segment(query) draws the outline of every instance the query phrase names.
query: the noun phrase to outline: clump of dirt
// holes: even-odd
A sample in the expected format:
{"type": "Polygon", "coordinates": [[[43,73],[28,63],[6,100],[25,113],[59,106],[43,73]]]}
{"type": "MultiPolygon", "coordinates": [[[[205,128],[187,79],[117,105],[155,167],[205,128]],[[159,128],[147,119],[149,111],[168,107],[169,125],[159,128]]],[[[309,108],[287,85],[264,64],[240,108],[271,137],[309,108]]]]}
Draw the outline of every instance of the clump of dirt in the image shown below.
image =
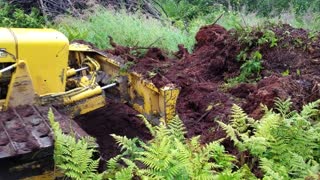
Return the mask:
{"type": "Polygon", "coordinates": [[[99,150],[101,158],[100,170],[104,170],[106,165],[106,161],[120,153],[120,149],[113,138],[109,134],[114,134],[122,136],[126,136],[129,138],[139,137],[143,140],[148,140],[152,138],[144,124],[140,119],[136,117],[137,112],[125,104],[119,103],[110,102],[107,106],[75,118],[76,122],[90,135],[96,138],[97,142],[99,145],[99,150]]]}

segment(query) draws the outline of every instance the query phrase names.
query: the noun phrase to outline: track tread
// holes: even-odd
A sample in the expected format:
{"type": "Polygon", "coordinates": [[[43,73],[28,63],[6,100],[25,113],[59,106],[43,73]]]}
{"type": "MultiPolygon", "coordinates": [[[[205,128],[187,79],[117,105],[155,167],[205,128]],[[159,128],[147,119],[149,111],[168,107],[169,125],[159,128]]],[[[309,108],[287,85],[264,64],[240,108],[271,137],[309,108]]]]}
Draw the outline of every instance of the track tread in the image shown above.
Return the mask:
{"type": "Polygon", "coordinates": [[[47,115],[50,108],[52,109],[55,116],[55,120],[60,123],[60,126],[63,132],[67,134],[74,134],[77,139],[83,136],[87,136],[87,134],[69,117],[60,113],[54,107],[48,106],[35,106],[27,105],[14,108],[10,109],[6,111],[0,113],[0,158],[12,157],[17,155],[24,154],[43,148],[49,147],[53,145],[53,139],[52,132],[47,115]]]}

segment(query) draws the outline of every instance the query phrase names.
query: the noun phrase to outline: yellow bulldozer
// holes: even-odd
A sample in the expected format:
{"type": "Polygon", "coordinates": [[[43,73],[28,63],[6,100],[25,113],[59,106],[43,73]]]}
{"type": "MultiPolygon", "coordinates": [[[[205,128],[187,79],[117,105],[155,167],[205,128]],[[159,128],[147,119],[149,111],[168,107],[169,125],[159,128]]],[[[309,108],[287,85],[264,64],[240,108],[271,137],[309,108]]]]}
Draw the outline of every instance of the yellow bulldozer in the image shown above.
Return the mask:
{"type": "MultiPolygon", "coordinates": [[[[9,28],[0,28],[0,163],[9,159],[34,153],[53,146],[52,130],[47,118],[48,109],[52,108],[56,118],[65,133],[72,132],[78,137],[87,135],[71,118],[87,113],[108,105],[107,98],[126,103],[155,123],[162,117],[166,120],[170,120],[175,114],[176,101],[179,94],[179,88],[172,84],[159,88],[144,78],[138,73],[125,71],[126,62],[119,57],[116,57],[85,44],[77,43],[69,43],[68,39],[61,33],[52,29],[31,29],[9,28]]],[[[14,166],[14,170],[20,169],[14,166]]]]}

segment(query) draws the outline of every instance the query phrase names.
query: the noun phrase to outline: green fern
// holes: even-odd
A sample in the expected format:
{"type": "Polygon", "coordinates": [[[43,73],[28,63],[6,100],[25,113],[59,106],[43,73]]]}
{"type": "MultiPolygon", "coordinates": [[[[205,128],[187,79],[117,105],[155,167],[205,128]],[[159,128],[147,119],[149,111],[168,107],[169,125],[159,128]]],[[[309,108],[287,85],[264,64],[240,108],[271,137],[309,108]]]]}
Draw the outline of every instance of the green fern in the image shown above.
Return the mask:
{"type": "Polygon", "coordinates": [[[218,121],[218,123],[226,132],[228,136],[233,141],[240,151],[248,151],[254,156],[260,160],[260,167],[265,174],[264,179],[296,179],[315,177],[320,173],[319,169],[320,157],[320,142],[319,109],[318,109],[320,101],[319,100],[308,104],[303,107],[300,113],[296,111],[292,111],[290,99],[285,100],[275,99],[275,109],[277,112],[270,110],[265,106],[261,106],[265,112],[264,116],[259,121],[253,122],[249,122],[247,115],[237,106],[233,106],[232,111],[232,122],[228,125],[218,121]],[[244,127],[251,127],[252,131],[251,133],[244,129],[244,127]]]}
{"type": "MultiPolygon", "coordinates": [[[[130,142],[127,138],[119,136],[113,135],[120,147],[123,151],[122,155],[118,156],[110,160],[107,164],[112,168],[121,166],[125,169],[120,172],[122,177],[131,177],[134,175],[139,177],[142,179],[195,179],[213,179],[226,170],[228,170],[230,177],[235,176],[242,177],[241,172],[233,171],[234,167],[233,163],[234,157],[225,153],[224,147],[220,145],[218,141],[209,143],[204,145],[200,145],[200,136],[194,137],[190,139],[185,138],[186,130],[181,120],[177,116],[167,124],[162,122],[159,126],[153,127],[149,125],[148,129],[153,130],[153,139],[145,143],[138,139],[136,144],[130,142]],[[131,149],[136,149],[133,155],[129,155],[125,152],[131,149]],[[135,146],[139,144],[139,149],[135,146]],[[120,156],[125,157],[120,160],[120,156]],[[118,165],[114,164],[118,160],[118,165]],[[126,166],[123,166],[123,161],[126,166]]],[[[117,172],[113,178],[117,178],[117,172]]],[[[113,179],[110,175],[109,179],[113,179]]]]}
{"type": "Polygon", "coordinates": [[[54,160],[57,167],[68,177],[72,179],[78,180],[85,179],[92,179],[97,180],[102,179],[102,174],[97,173],[98,163],[99,165],[99,159],[95,160],[92,159],[93,153],[96,151],[92,142],[94,142],[94,139],[89,137],[82,138],[78,140],[71,136],[63,133],[59,125],[59,123],[54,120],[54,114],[50,108],[48,115],[49,120],[54,133],[54,160]]]}

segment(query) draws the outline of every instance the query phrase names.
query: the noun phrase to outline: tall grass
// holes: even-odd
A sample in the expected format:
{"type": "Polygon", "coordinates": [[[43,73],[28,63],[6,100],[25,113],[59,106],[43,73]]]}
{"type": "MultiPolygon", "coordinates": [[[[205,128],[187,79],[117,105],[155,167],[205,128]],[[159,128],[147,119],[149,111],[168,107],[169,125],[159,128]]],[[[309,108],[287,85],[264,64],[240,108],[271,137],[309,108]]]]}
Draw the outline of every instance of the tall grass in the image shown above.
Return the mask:
{"type": "Polygon", "coordinates": [[[151,45],[159,47],[165,50],[172,51],[177,50],[177,44],[184,44],[188,49],[192,49],[194,42],[194,34],[191,34],[185,31],[174,27],[170,24],[155,19],[149,18],[141,14],[129,14],[124,11],[119,11],[115,12],[114,10],[99,7],[92,13],[87,14],[85,18],[64,17],[59,19],[56,24],[58,29],[68,36],[69,40],[82,39],[93,43],[100,48],[110,48],[108,36],[112,36],[116,43],[127,46],[149,47],[151,45]]]}

